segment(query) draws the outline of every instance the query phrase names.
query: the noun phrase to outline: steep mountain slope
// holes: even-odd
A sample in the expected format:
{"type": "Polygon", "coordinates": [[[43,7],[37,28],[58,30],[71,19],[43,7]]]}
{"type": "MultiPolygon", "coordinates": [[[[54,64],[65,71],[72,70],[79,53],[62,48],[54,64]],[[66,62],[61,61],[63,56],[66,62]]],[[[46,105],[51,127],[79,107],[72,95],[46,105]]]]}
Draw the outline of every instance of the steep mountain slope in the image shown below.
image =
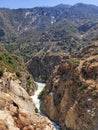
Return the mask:
{"type": "Polygon", "coordinates": [[[73,6],[65,5],[62,4],[54,7],[38,7],[30,9],[17,9],[13,10],[7,9],[0,9],[0,39],[1,43],[5,45],[7,50],[11,52],[15,52],[15,53],[23,55],[25,57],[25,61],[27,61],[30,59],[31,55],[34,56],[39,51],[43,51],[43,45],[45,49],[45,51],[50,50],[55,52],[57,46],[57,51],[66,51],[64,52],[74,51],[80,48],[82,43],[83,44],[92,39],[94,39],[97,34],[98,30],[98,7],[93,5],[89,5],[80,3],[73,6]],[[54,49],[52,50],[51,49],[52,44],[54,45],[54,49]],[[58,47],[59,41],[62,45],[58,47]],[[70,49],[70,44],[72,44],[72,46],[70,49]]]}
{"type": "Polygon", "coordinates": [[[93,130],[98,129],[98,122],[97,117],[98,119],[98,112],[97,114],[98,108],[98,103],[97,105],[98,97],[98,54],[93,53],[97,48],[98,50],[98,40],[96,43],[85,47],[79,55],[80,55],[82,59],[72,58],[70,58],[62,62],[57,66],[56,66],[51,75],[47,83],[45,88],[41,94],[40,95],[41,99],[42,97],[42,102],[41,107],[44,112],[53,120],[54,120],[60,124],[62,128],[62,130],[68,129],[73,130],[93,130]],[[88,58],[83,57],[83,56],[88,53],[88,58]],[[91,51],[92,54],[90,54],[91,51]]]}
{"type": "Polygon", "coordinates": [[[32,95],[37,88],[36,83],[35,85],[34,81],[31,76],[27,71],[25,66],[24,65],[23,59],[20,57],[13,54],[13,55],[8,53],[1,45],[0,47],[0,76],[1,78],[6,71],[6,73],[8,72],[13,73],[13,77],[16,79],[18,80],[16,81],[20,80],[19,82],[24,89],[31,95],[32,95]]]}
{"type": "Polygon", "coordinates": [[[48,43],[49,47],[49,51],[53,53],[57,53],[58,51],[61,52],[67,52],[71,53],[69,52],[74,51],[77,49],[81,46],[80,43],[82,44],[80,40],[80,35],[75,23],[71,22],[73,21],[68,20],[64,19],[66,20],[63,20],[57,23],[49,29],[44,33],[42,35],[40,41],[42,44],[47,45],[48,43]]]}
{"type": "Polygon", "coordinates": [[[62,11],[60,9],[56,8],[48,8],[40,7],[42,8],[37,7],[36,8],[30,9],[18,9],[14,10],[6,9],[0,9],[1,26],[0,27],[0,28],[4,27],[3,28],[5,31],[5,33],[7,29],[11,31],[12,33],[14,28],[14,32],[19,34],[24,35],[26,34],[27,35],[31,33],[32,33],[33,36],[36,33],[40,34],[41,33],[46,29],[50,27],[53,23],[57,21],[62,13],[62,11]],[[54,16],[55,18],[55,19],[53,18],[54,16]]]}

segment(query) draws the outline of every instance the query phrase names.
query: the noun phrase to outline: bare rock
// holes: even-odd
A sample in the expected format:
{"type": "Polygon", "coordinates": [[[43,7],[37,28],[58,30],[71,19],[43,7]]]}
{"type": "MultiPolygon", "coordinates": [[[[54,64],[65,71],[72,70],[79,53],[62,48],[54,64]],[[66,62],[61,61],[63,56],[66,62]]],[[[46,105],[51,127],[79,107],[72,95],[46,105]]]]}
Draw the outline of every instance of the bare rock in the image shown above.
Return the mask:
{"type": "Polygon", "coordinates": [[[41,107],[44,112],[52,119],[60,124],[63,130],[67,129],[65,128],[72,130],[97,130],[98,128],[98,103],[98,55],[94,55],[82,60],[81,60],[73,58],[68,59],[55,68],[51,75],[51,76],[46,85],[43,95],[41,95],[43,101],[42,102],[41,107]]]}
{"type": "Polygon", "coordinates": [[[11,78],[7,77],[10,75],[7,73],[0,79],[1,80],[0,83],[1,90],[0,91],[0,130],[43,130],[53,130],[53,127],[49,119],[40,115],[40,114],[35,113],[35,105],[32,100],[28,94],[25,90],[25,89],[21,87],[19,80],[15,80],[17,79],[11,75],[10,74],[11,78]]]}

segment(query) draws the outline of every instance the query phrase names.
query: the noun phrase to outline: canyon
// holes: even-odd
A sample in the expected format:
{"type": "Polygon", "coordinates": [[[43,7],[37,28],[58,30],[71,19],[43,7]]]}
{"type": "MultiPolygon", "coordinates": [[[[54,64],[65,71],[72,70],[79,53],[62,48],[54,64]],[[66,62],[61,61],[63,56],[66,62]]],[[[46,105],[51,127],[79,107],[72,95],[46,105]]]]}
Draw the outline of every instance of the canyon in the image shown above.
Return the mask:
{"type": "Polygon", "coordinates": [[[0,130],[67,130],[98,130],[98,74],[98,6],[80,3],[73,5],[63,5],[61,4],[54,7],[37,7],[30,9],[13,9],[1,8],[0,11],[0,130]],[[34,81],[46,84],[43,88],[41,83],[40,85],[34,81]]]}

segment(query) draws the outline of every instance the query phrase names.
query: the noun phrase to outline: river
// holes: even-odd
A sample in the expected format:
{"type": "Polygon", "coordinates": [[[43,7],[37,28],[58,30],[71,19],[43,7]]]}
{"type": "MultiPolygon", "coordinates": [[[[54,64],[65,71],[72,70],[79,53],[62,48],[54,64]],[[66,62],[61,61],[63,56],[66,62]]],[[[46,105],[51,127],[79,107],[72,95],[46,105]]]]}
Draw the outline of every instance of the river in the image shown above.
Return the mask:
{"type": "MultiPolygon", "coordinates": [[[[39,98],[38,97],[38,96],[43,89],[44,89],[45,85],[44,83],[38,83],[37,81],[38,88],[34,95],[30,97],[33,99],[33,100],[37,108],[39,113],[43,116],[47,116],[41,111],[40,106],[41,102],[39,98]]],[[[53,126],[54,126],[54,129],[52,130],[60,130],[60,126],[55,123],[56,122],[51,121],[53,126]]]]}

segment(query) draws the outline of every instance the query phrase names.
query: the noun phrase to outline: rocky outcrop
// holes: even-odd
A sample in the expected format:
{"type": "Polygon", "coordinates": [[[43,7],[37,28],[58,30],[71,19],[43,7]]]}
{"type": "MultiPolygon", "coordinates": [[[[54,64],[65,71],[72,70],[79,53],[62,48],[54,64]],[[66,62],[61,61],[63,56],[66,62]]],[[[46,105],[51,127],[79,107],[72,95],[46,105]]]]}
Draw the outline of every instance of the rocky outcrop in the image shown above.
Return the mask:
{"type": "Polygon", "coordinates": [[[16,73],[12,73],[8,72],[9,71],[5,69],[5,71],[3,75],[3,78],[2,76],[0,80],[1,84],[1,87],[2,91],[6,92],[7,90],[6,86],[7,87],[10,85],[11,79],[16,80],[14,81],[21,85],[21,87],[23,87],[29,95],[33,95],[35,91],[37,88],[37,86],[34,81],[30,75],[26,70],[26,72],[24,71],[20,72],[20,75],[22,76],[18,77],[17,77],[16,73]]]}
{"type": "Polygon", "coordinates": [[[0,80],[0,130],[43,130],[53,130],[51,123],[48,118],[40,116],[39,114],[35,112],[36,109],[34,104],[32,100],[28,94],[25,90],[25,89],[21,87],[20,82],[15,76],[14,74],[7,72],[5,72],[3,76],[0,80]]]}
{"type": "Polygon", "coordinates": [[[33,57],[29,64],[27,68],[28,68],[29,73],[33,75],[31,76],[33,76],[35,81],[44,82],[46,82],[50,76],[51,72],[54,68],[55,66],[59,64],[62,60],[67,58],[70,56],[68,54],[64,54],[63,56],[63,54],[61,55],[57,54],[59,55],[52,55],[46,54],[46,55],[41,57],[37,56],[33,57]]]}
{"type": "Polygon", "coordinates": [[[49,116],[49,118],[57,122],[61,125],[62,129],[63,130],[68,130],[66,129],[75,130],[97,130],[98,128],[98,103],[98,55],[94,55],[82,60],[81,60],[74,58],[70,58],[65,61],[63,61],[60,65],[56,66],[54,70],[51,75],[50,79],[49,79],[45,88],[41,96],[42,100],[41,108],[45,113],[45,114],[49,116]]]}
{"type": "Polygon", "coordinates": [[[31,75],[26,71],[27,72],[23,71],[25,72],[21,72],[21,77],[19,78],[21,86],[27,91],[30,96],[32,96],[37,89],[37,86],[34,81],[31,75]]]}
{"type": "Polygon", "coordinates": [[[88,45],[83,48],[78,52],[77,53],[75,56],[79,58],[84,58],[82,57],[86,58],[92,55],[98,55],[98,40],[96,41],[94,41],[90,43],[88,43],[88,45]]]}

